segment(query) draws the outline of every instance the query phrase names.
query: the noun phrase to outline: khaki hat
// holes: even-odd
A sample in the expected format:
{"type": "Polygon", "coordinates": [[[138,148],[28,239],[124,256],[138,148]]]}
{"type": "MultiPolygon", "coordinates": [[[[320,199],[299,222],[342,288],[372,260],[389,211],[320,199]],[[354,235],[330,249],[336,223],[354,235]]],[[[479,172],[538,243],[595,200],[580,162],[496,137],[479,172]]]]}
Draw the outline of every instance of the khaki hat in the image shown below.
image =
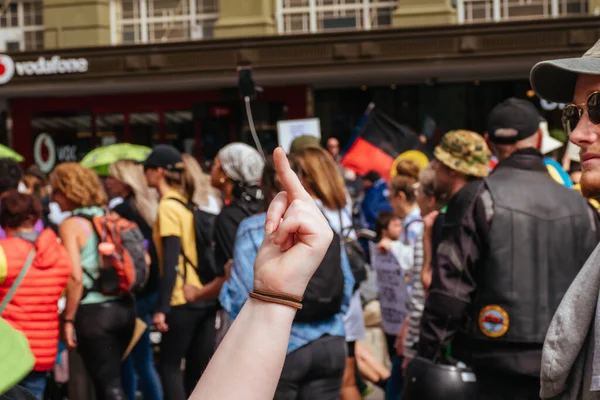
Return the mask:
{"type": "Polygon", "coordinates": [[[289,154],[297,154],[305,148],[310,147],[321,147],[319,138],[311,135],[303,135],[294,139],[291,144],[289,154]]]}
{"type": "Polygon", "coordinates": [[[573,100],[576,82],[578,75],[582,74],[593,75],[600,75],[600,40],[580,58],[573,58],[544,61],[537,64],[533,67],[530,77],[531,86],[538,96],[546,100],[557,103],[569,103],[573,100]]]}
{"type": "Polygon", "coordinates": [[[434,149],[434,156],[441,162],[448,167],[453,170],[469,176],[480,177],[486,177],[489,172],[489,164],[491,153],[483,137],[474,132],[465,130],[457,130],[446,133],[443,137],[439,145],[434,149]]]}

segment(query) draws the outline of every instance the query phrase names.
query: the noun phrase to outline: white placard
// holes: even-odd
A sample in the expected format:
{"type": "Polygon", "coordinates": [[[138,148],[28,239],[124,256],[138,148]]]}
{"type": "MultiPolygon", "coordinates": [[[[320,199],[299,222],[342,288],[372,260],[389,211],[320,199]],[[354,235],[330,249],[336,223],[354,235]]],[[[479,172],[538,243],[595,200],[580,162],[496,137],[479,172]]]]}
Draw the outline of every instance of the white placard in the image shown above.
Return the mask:
{"type": "Polygon", "coordinates": [[[279,145],[284,149],[286,153],[289,153],[292,141],[300,136],[307,135],[313,136],[319,139],[321,138],[320,122],[319,118],[312,118],[308,119],[286,120],[277,122],[278,138],[279,145]]]}
{"type": "Polygon", "coordinates": [[[539,126],[542,131],[542,138],[541,153],[545,155],[563,146],[563,143],[558,140],[551,137],[548,128],[548,124],[546,121],[542,121],[539,126]]]}
{"type": "Polygon", "coordinates": [[[567,147],[566,153],[569,159],[576,162],[580,162],[580,147],[569,141],[567,147]]]}
{"type": "MultiPolygon", "coordinates": [[[[393,335],[400,331],[402,325],[408,312],[407,307],[409,299],[408,287],[405,277],[409,265],[401,265],[395,255],[390,251],[382,253],[374,242],[370,242],[369,246],[371,265],[376,271],[378,295],[381,309],[382,327],[385,333],[393,335]]],[[[404,257],[403,264],[413,259],[412,248],[401,243],[396,243],[403,255],[410,255],[410,257],[404,257]]]]}

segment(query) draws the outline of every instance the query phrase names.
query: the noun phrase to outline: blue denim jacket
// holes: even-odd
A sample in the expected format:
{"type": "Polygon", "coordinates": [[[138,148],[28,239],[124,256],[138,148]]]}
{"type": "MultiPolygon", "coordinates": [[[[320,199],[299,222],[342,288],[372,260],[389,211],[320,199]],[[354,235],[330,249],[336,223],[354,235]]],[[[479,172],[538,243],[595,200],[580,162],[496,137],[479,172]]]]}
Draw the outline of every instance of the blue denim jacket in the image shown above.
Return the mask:
{"type": "MultiPolygon", "coordinates": [[[[243,220],[238,229],[235,241],[233,262],[230,279],[226,281],[221,291],[219,299],[222,306],[232,318],[236,318],[249,296],[249,292],[253,289],[253,282],[254,264],[258,250],[264,238],[264,227],[266,214],[262,213],[243,220]]],[[[344,278],[344,297],[341,312],[328,320],[315,323],[293,323],[287,351],[288,354],[309,343],[325,335],[338,336],[345,336],[343,320],[343,315],[347,310],[351,299],[354,280],[346,254],[342,247],[341,261],[344,278]]]]}

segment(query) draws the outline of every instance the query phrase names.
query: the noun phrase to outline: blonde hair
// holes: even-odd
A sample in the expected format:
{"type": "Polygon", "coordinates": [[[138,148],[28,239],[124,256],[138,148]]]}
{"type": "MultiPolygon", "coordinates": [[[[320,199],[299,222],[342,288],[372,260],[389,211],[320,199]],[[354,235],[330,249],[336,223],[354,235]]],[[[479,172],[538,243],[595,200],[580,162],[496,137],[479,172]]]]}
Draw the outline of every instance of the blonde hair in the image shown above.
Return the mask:
{"type": "Polygon", "coordinates": [[[211,186],[211,179],[208,174],[204,173],[199,163],[194,156],[184,153],[182,157],[185,168],[189,172],[195,183],[195,190],[191,200],[198,206],[209,206],[209,195],[212,195],[219,203],[221,207],[219,191],[211,186]]]}
{"type": "Polygon", "coordinates": [[[312,147],[306,147],[298,152],[295,156],[308,187],[323,204],[326,208],[337,210],[344,208],[347,204],[346,192],[345,188],[344,181],[331,154],[322,148],[312,147]]]}
{"type": "Polygon", "coordinates": [[[144,172],[143,167],[129,160],[121,160],[111,165],[109,169],[109,175],[113,178],[118,180],[127,185],[133,191],[135,208],[142,218],[152,227],[157,217],[158,203],[159,197],[157,191],[148,187],[144,172]]]}
{"type": "Polygon", "coordinates": [[[72,202],[75,208],[97,206],[104,207],[107,203],[107,197],[99,178],[97,174],[93,171],[83,167],[78,163],[71,162],[60,164],[56,167],[50,176],[49,182],[53,189],[61,192],[68,200],[72,202]]]}

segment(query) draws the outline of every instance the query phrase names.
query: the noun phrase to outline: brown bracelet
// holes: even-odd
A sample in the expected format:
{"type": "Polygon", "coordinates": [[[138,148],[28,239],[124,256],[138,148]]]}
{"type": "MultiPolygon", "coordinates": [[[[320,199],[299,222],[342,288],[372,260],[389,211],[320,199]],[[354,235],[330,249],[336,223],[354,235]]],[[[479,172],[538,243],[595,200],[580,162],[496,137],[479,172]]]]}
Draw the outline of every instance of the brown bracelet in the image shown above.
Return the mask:
{"type": "Polygon", "coordinates": [[[277,304],[288,306],[297,309],[302,309],[302,297],[286,294],[282,294],[259,289],[254,289],[254,291],[249,293],[249,296],[254,299],[277,304]]]}

